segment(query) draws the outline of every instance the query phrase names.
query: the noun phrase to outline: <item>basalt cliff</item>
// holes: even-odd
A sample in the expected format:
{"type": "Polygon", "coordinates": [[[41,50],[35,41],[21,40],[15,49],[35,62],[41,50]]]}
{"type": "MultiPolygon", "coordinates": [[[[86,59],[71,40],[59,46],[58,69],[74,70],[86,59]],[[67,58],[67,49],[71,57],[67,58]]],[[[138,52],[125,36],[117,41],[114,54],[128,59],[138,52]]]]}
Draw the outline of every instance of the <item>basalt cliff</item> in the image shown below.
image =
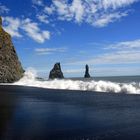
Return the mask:
{"type": "Polygon", "coordinates": [[[19,80],[23,75],[24,71],[19,60],[16,52],[12,42],[11,40],[11,36],[6,32],[4,30],[2,26],[2,19],[0,16],[0,83],[11,83],[19,80]]]}

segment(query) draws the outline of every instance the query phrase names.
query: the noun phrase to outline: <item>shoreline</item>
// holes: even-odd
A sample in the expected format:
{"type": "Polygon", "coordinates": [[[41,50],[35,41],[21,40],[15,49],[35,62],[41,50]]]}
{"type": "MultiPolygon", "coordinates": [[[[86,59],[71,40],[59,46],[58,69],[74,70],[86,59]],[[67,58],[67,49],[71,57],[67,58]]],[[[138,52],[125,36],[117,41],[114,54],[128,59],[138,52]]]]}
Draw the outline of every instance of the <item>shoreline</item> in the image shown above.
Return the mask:
{"type": "Polygon", "coordinates": [[[114,93],[116,92],[105,92],[95,91],[85,90],[81,90],[77,89],[79,90],[65,89],[60,89],[48,88],[44,87],[46,88],[34,86],[19,85],[15,85],[9,84],[10,85],[6,84],[0,84],[0,88],[6,89],[4,88],[7,87],[18,87],[20,89],[27,88],[25,89],[30,89],[43,90],[50,91],[54,91],[58,92],[56,91],[61,92],[61,91],[64,92],[69,92],[65,94],[68,94],[70,92],[78,92],[76,94],[80,93],[81,95],[81,93],[88,94],[102,94],[105,95],[103,94],[112,95],[127,95],[125,96],[131,95],[135,95],[139,96],[140,94],[136,93],[130,93],[118,92],[114,93]],[[84,93],[85,92],[87,93],[84,93]]]}

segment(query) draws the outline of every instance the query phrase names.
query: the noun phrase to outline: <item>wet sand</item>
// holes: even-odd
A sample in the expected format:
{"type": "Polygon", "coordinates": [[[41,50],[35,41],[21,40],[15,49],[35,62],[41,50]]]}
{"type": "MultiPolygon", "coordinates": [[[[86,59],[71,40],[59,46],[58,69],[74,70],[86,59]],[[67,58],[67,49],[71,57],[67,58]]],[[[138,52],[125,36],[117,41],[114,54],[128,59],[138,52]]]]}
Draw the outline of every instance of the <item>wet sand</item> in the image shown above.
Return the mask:
{"type": "Polygon", "coordinates": [[[57,140],[76,140],[87,139],[92,140],[97,139],[101,140],[110,139],[122,140],[127,139],[131,140],[134,139],[140,139],[140,96],[136,95],[111,93],[102,93],[82,91],[78,91],[56,90],[35,88],[31,87],[9,86],[0,86],[0,139],[5,140],[57,140]]]}

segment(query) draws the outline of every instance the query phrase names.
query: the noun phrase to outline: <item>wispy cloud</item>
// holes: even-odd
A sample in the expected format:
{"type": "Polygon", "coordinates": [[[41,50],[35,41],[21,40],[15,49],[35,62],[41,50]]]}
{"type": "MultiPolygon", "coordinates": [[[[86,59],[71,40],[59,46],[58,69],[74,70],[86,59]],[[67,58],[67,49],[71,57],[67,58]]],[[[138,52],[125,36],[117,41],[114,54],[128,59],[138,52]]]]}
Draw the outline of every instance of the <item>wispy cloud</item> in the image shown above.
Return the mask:
{"type": "MultiPolygon", "coordinates": [[[[79,24],[83,23],[87,23],[96,27],[102,27],[106,26],[110,23],[117,21],[115,20],[120,20],[121,18],[129,15],[129,10],[125,8],[130,5],[140,0],[98,0],[100,1],[94,0],[72,0],[71,2],[66,0],[62,0],[60,1],[56,0],[52,0],[50,5],[45,4],[45,1],[41,0],[32,0],[32,3],[37,6],[41,7],[42,10],[38,12],[36,16],[40,22],[51,25],[55,25],[53,24],[56,23],[56,20],[70,21],[74,21],[74,22],[79,24]]],[[[47,40],[50,39],[51,33],[47,30],[43,30],[39,27],[39,23],[33,21],[29,18],[19,19],[21,18],[8,17],[4,17],[5,27],[4,25],[5,30],[11,34],[11,36],[16,37],[22,37],[24,33],[19,31],[24,31],[25,34],[34,40],[39,43],[43,43],[47,40]]],[[[7,12],[10,10],[5,6],[1,4],[0,5],[0,13],[7,12]]]]}
{"type": "Polygon", "coordinates": [[[35,51],[37,54],[38,55],[44,55],[56,53],[63,53],[67,51],[67,48],[36,48],[35,51]]]}
{"type": "MultiPolygon", "coordinates": [[[[128,9],[124,9],[128,6],[140,0],[98,0],[100,1],[94,0],[72,0],[72,2],[65,0],[57,1],[59,0],[52,0],[52,4],[49,6],[44,6],[44,8],[41,12],[47,15],[56,15],[57,19],[60,20],[69,21],[73,21],[77,23],[81,23],[85,22],[92,25],[96,27],[103,27],[109,24],[110,23],[115,22],[115,21],[120,19],[123,17],[128,16],[128,15],[130,11],[128,9]]],[[[44,22],[44,20],[41,21],[44,22]]]]}
{"type": "Polygon", "coordinates": [[[44,4],[43,5],[43,0],[32,0],[32,2],[34,5],[43,6],[44,4]]]}
{"type": "Polygon", "coordinates": [[[8,8],[4,5],[3,6],[0,2],[0,14],[7,13],[11,10],[8,8]]]}
{"type": "Polygon", "coordinates": [[[4,28],[7,32],[11,34],[11,36],[16,37],[22,37],[22,35],[20,31],[21,30],[25,32],[25,34],[34,40],[39,43],[44,43],[46,39],[47,40],[50,39],[50,32],[46,30],[41,30],[39,27],[38,23],[34,22],[30,19],[28,18],[24,19],[9,17],[5,17],[3,18],[4,22],[4,28]]]}
{"type": "Polygon", "coordinates": [[[25,31],[27,35],[39,43],[42,43],[46,40],[50,39],[50,32],[46,30],[43,30],[43,31],[38,27],[38,23],[33,22],[28,18],[24,20],[23,19],[22,24],[24,26],[20,27],[25,31]]]}
{"type": "Polygon", "coordinates": [[[129,41],[120,42],[111,44],[104,48],[106,49],[110,49],[109,53],[108,51],[101,54],[95,56],[90,59],[81,61],[69,62],[68,65],[81,65],[85,64],[98,65],[102,65],[107,64],[105,65],[116,64],[139,64],[140,62],[140,41],[138,38],[137,40],[129,41]]]}
{"type": "Polygon", "coordinates": [[[111,23],[118,19],[122,19],[121,18],[126,16],[129,14],[126,12],[121,13],[123,12],[113,12],[115,13],[110,13],[104,14],[101,16],[96,18],[98,19],[94,20],[96,21],[92,23],[93,25],[99,27],[103,27],[108,25],[108,23],[111,23]]]}
{"type": "Polygon", "coordinates": [[[116,9],[121,7],[125,7],[139,0],[100,0],[101,4],[104,9],[113,8],[111,9],[116,9]]]}
{"type": "Polygon", "coordinates": [[[47,15],[43,14],[38,14],[37,17],[39,20],[40,21],[47,24],[49,23],[48,17],[49,18],[47,15]]]}
{"type": "Polygon", "coordinates": [[[3,17],[4,24],[4,28],[11,36],[16,37],[22,37],[22,35],[21,35],[19,30],[21,23],[21,22],[18,18],[8,17],[3,17]]]}
{"type": "Polygon", "coordinates": [[[140,39],[135,39],[137,40],[129,41],[120,42],[118,43],[109,45],[107,48],[108,49],[122,49],[120,50],[125,49],[140,49],[140,39]]]}
{"type": "Polygon", "coordinates": [[[116,52],[110,53],[106,53],[102,55],[99,55],[93,58],[86,60],[82,61],[78,61],[67,63],[70,65],[79,65],[88,64],[95,65],[110,64],[124,64],[139,63],[140,61],[140,51],[118,51],[116,52]]]}

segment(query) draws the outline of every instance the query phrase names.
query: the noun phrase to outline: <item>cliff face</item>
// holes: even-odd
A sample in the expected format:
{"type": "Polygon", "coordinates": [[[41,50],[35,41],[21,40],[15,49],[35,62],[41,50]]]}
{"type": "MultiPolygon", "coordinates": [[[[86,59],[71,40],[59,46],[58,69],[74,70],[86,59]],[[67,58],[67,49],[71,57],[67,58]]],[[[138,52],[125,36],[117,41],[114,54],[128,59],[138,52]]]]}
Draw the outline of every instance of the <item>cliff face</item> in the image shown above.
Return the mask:
{"type": "Polygon", "coordinates": [[[56,63],[53,68],[50,72],[49,79],[53,79],[57,78],[60,79],[64,78],[63,73],[62,74],[60,63],[56,63]]]}
{"type": "Polygon", "coordinates": [[[22,67],[20,61],[19,63],[18,57],[16,53],[15,49],[11,40],[11,37],[7,32],[6,33],[2,27],[2,19],[0,16],[0,83],[9,83],[14,82],[20,79],[23,75],[24,71],[22,67]]]}

